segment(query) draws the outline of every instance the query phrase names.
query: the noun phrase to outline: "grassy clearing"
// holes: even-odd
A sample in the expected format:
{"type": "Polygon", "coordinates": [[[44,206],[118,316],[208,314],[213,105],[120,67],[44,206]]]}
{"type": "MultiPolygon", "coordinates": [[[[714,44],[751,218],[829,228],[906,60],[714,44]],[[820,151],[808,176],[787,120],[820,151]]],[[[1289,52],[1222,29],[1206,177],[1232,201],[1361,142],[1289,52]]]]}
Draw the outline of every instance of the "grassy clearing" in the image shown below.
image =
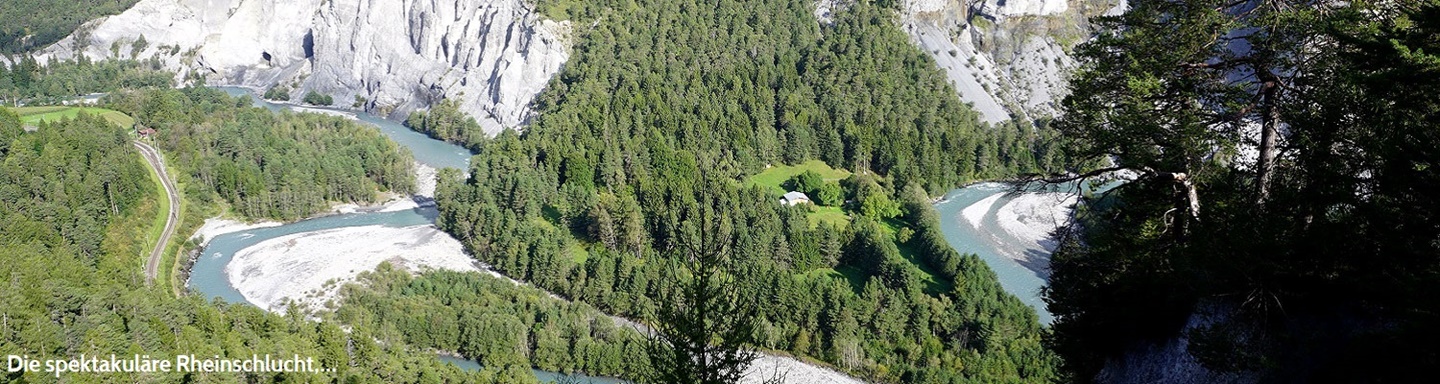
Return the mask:
{"type": "MultiPolygon", "coordinates": [[[[919,259],[917,251],[905,243],[898,242],[898,232],[907,225],[896,218],[879,221],[881,231],[895,244],[902,258],[918,272],[926,293],[936,295],[953,291],[953,283],[942,277],[919,259]]],[[[834,268],[820,268],[792,275],[797,279],[807,280],[828,277],[845,279],[857,293],[863,288],[867,274],[852,266],[840,265],[834,268]]],[[[807,216],[813,226],[825,221],[845,228],[853,218],[840,207],[811,206],[807,216]]]]}
{"type": "Polygon", "coordinates": [[[13,109],[20,115],[23,124],[37,125],[43,122],[51,122],[64,119],[75,118],[81,112],[99,116],[125,129],[132,128],[136,122],[133,118],[121,112],[102,108],[90,107],[50,106],[42,107],[21,107],[13,109]]]}
{"type": "Polygon", "coordinates": [[[537,217],[530,220],[531,222],[536,224],[547,229],[559,231],[559,227],[557,226],[558,218],[555,223],[550,220],[543,217],[537,217]]]}
{"type": "Polygon", "coordinates": [[[588,250],[578,241],[573,241],[567,247],[567,251],[577,265],[583,266],[589,258],[590,254],[588,250]]]}
{"type": "Polygon", "coordinates": [[[806,215],[812,227],[817,226],[821,223],[828,223],[836,226],[840,228],[846,228],[852,219],[851,216],[840,207],[830,207],[815,205],[810,207],[810,212],[806,215]]]}
{"type": "Polygon", "coordinates": [[[879,222],[882,231],[886,233],[896,245],[900,255],[920,272],[925,288],[925,292],[932,294],[941,294],[953,290],[953,282],[940,277],[941,275],[919,259],[918,252],[906,243],[899,242],[898,235],[901,229],[908,225],[897,219],[891,218],[879,222]]]}
{"type": "Polygon", "coordinates": [[[916,257],[917,252],[908,245],[896,243],[902,257],[921,272],[921,280],[925,287],[924,290],[927,294],[936,295],[946,293],[952,291],[954,287],[953,282],[939,277],[940,275],[916,257]]]}
{"type": "Polygon", "coordinates": [[[792,277],[798,281],[807,281],[821,279],[839,279],[847,282],[854,292],[861,292],[867,280],[867,275],[855,267],[844,265],[840,265],[833,268],[818,268],[802,273],[793,274],[792,277]]]}
{"type": "Polygon", "coordinates": [[[818,173],[826,181],[838,181],[850,176],[852,172],[833,168],[821,160],[811,160],[800,164],[773,166],[749,178],[747,182],[751,185],[759,185],[771,190],[778,195],[788,192],[781,186],[784,182],[808,170],[818,173]]]}

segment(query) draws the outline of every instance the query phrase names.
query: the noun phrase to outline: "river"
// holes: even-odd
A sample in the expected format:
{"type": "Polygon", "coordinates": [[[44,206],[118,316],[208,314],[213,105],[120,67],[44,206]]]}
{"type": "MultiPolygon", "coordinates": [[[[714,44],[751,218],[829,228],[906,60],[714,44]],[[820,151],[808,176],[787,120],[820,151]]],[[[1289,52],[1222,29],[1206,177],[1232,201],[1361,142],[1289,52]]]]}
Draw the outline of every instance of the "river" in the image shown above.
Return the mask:
{"type": "MultiPolygon", "coordinates": [[[[416,161],[436,169],[448,167],[468,171],[469,160],[472,154],[468,149],[457,145],[433,139],[426,135],[409,129],[398,123],[369,113],[349,111],[330,108],[300,107],[298,111],[313,111],[354,116],[361,121],[376,127],[384,134],[402,146],[410,150],[416,161]]],[[[249,97],[254,105],[276,112],[284,110],[297,111],[295,106],[268,102],[262,99],[249,89],[238,87],[214,87],[233,96],[249,97]]]]}
{"type": "MultiPolygon", "coordinates": [[[[432,206],[422,206],[417,208],[388,212],[362,212],[320,217],[272,227],[250,229],[219,235],[210,240],[192,267],[188,286],[203,295],[236,303],[249,303],[231,283],[225,272],[225,268],[239,251],[267,240],[283,236],[341,228],[377,225],[396,228],[432,225],[439,212],[432,206]]],[[[409,150],[418,162],[437,169],[446,167],[466,170],[472,153],[463,147],[430,138],[394,122],[368,113],[306,107],[298,108],[289,105],[272,103],[259,98],[250,89],[235,87],[215,87],[231,95],[249,97],[255,105],[276,112],[287,110],[349,115],[378,128],[382,133],[409,150]]],[[[625,383],[618,379],[580,375],[567,375],[533,369],[536,376],[543,382],[569,377],[584,383],[609,384],[625,383]]],[[[441,355],[439,359],[466,370],[480,370],[480,365],[473,361],[441,355]]]]}
{"type": "Polygon", "coordinates": [[[1019,239],[1000,228],[998,211],[1016,197],[1007,194],[1011,187],[994,183],[982,183],[950,191],[935,207],[941,218],[941,230],[948,243],[962,253],[970,253],[979,256],[995,273],[1002,287],[1036,310],[1042,323],[1047,325],[1053,321],[1053,316],[1047,311],[1039,293],[1048,276],[1049,251],[1029,241],[1019,239]],[[979,226],[972,223],[977,217],[979,226]]]}

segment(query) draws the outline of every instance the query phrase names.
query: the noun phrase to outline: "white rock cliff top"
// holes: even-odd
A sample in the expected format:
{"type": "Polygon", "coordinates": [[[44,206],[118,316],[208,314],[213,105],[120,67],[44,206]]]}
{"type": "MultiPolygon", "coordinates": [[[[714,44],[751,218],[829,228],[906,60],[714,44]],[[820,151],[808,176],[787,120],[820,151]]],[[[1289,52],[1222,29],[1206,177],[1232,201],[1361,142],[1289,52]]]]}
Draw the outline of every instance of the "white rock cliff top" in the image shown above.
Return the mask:
{"type": "Polygon", "coordinates": [[[463,99],[462,109],[474,116],[492,134],[506,128],[518,128],[529,114],[528,104],[568,58],[568,22],[545,21],[523,0],[453,0],[408,2],[385,0],[143,0],[122,14],[93,21],[71,36],[39,52],[41,63],[48,58],[68,59],[84,54],[92,59],[115,58],[159,59],[166,69],[177,72],[177,81],[194,72],[207,78],[209,84],[246,86],[264,89],[276,84],[296,85],[293,97],[312,90],[333,96],[338,106],[348,106],[361,98],[366,111],[405,113],[426,107],[444,97],[463,99]],[[149,46],[131,56],[131,45],[143,35],[149,46]]]}

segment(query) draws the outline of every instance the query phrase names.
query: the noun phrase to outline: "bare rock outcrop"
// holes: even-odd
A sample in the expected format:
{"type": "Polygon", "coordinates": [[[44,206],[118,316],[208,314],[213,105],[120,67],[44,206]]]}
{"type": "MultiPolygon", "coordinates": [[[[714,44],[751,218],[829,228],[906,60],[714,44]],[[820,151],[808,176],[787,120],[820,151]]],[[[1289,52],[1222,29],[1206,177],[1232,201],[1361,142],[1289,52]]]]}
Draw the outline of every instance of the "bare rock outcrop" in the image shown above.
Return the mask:
{"type": "Polygon", "coordinates": [[[922,50],[930,54],[947,74],[963,100],[972,103],[984,122],[998,123],[1015,118],[1033,121],[1055,116],[1059,102],[1067,93],[1068,74],[1078,65],[1070,56],[1070,49],[1090,36],[1089,18],[1115,7],[1118,0],[906,0],[901,20],[902,27],[922,50]]]}
{"type": "Polygon", "coordinates": [[[203,78],[211,85],[236,85],[264,89],[276,85],[290,86],[295,97],[310,91],[331,95],[340,107],[349,106],[380,114],[407,113],[448,97],[463,99],[462,109],[478,119],[489,133],[521,126],[529,116],[529,104],[568,58],[569,23],[544,19],[523,0],[451,0],[429,1],[355,0],[142,0],[125,13],[89,22],[67,38],[37,53],[40,60],[68,59],[83,55],[93,59],[118,58],[154,59],[165,69],[175,71],[180,82],[203,78]]]}

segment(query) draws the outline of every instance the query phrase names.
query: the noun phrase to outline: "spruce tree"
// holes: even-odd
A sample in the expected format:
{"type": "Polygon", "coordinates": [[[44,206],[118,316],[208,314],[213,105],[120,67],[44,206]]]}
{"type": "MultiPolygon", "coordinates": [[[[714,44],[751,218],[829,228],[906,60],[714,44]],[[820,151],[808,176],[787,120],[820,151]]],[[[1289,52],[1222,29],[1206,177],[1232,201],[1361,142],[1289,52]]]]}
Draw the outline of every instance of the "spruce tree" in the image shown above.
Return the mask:
{"type": "Polygon", "coordinates": [[[731,264],[731,247],[734,236],[734,230],[707,199],[702,199],[701,206],[693,209],[683,224],[674,260],[683,266],[680,270],[688,274],[675,292],[662,300],[657,314],[659,323],[651,336],[648,349],[652,370],[648,381],[654,383],[728,384],[738,382],[758,354],[749,348],[755,333],[755,307],[746,303],[735,286],[736,280],[731,264]]]}

